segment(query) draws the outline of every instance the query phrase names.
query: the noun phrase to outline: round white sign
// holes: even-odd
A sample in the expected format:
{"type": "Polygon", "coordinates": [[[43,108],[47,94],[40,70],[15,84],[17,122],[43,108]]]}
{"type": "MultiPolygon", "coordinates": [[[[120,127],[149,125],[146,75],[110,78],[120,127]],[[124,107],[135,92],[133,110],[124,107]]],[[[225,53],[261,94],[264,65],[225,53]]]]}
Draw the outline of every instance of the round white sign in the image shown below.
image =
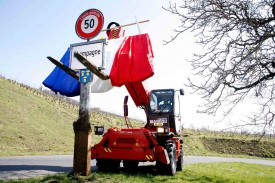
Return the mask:
{"type": "Polygon", "coordinates": [[[90,39],[98,35],[102,29],[104,21],[104,19],[103,15],[99,10],[95,9],[90,9],[88,10],[87,10],[80,15],[76,22],[75,29],[78,36],[83,39],[90,39]]]}

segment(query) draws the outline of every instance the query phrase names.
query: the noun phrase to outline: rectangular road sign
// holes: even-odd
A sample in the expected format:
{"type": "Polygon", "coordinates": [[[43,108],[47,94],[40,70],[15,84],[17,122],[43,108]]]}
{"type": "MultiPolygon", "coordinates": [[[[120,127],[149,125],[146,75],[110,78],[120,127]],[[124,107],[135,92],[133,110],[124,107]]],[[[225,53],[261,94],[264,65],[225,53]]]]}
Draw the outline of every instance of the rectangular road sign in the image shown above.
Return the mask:
{"type": "Polygon", "coordinates": [[[92,41],[81,43],[71,44],[70,46],[71,50],[70,61],[70,68],[73,70],[77,70],[86,69],[86,67],[78,61],[78,60],[74,55],[75,52],[77,52],[91,62],[98,67],[104,68],[104,47],[106,43],[106,42],[105,38],[104,40],[100,40],[92,41]]]}

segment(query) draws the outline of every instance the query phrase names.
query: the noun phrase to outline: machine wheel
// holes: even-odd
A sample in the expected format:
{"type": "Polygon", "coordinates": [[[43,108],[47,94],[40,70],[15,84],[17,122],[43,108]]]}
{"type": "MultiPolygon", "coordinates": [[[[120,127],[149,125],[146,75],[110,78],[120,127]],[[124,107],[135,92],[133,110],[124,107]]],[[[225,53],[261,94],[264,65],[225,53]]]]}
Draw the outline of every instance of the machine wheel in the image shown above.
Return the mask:
{"type": "Polygon", "coordinates": [[[120,166],[120,160],[116,160],[102,159],[96,159],[97,161],[96,166],[97,166],[99,171],[117,171],[120,166]]]}
{"type": "Polygon", "coordinates": [[[177,171],[182,171],[183,169],[183,161],[184,163],[183,156],[183,149],[181,144],[180,149],[180,155],[177,162],[177,171]]]}
{"type": "Polygon", "coordinates": [[[128,160],[123,160],[123,165],[125,170],[127,171],[134,172],[132,171],[137,171],[139,162],[138,161],[128,160]]]}
{"type": "Polygon", "coordinates": [[[161,174],[171,175],[175,175],[177,167],[176,156],[176,150],[174,142],[169,142],[166,144],[166,148],[169,158],[170,162],[169,164],[165,164],[161,162],[157,161],[156,164],[157,173],[158,171],[161,174]]]}
{"type": "Polygon", "coordinates": [[[174,142],[169,142],[166,147],[167,152],[170,160],[170,164],[167,165],[167,174],[170,175],[175,175],[177,166],[176,159],[176,148],[174,142]]]}

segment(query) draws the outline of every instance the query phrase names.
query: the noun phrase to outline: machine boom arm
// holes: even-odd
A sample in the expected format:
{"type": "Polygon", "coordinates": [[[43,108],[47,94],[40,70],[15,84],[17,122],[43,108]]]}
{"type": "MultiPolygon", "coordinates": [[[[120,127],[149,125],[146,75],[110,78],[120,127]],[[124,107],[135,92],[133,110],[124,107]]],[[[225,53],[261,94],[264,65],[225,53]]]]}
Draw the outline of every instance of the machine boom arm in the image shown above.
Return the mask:
{"type": "Polygon", "coordinates": [[[149,91],[147,90],[146,89],[142,82],[135,82],[133,83],[129,83],[125,84],[126,90],[127,88],[128,92],[133,100],[136,106],[140,106],[146,108],[146,107],[148,104],[149,95],[149,91]]]}

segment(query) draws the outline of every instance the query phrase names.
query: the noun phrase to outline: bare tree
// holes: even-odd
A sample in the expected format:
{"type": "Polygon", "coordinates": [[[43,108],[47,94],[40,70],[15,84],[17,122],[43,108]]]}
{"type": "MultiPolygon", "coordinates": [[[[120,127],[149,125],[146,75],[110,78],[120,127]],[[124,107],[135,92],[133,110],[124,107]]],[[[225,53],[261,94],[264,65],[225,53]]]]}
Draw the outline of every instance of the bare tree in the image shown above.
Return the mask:
{"type": "Polygon", "coordinates": [[[196,43],[203,46],[202,52],[195,53],[190,61],[196,77],[201,76],[199,84],[190,78],[187,85],[204,98],[206,102],[200,110],[201,112],[215,115],[222,106],[227,106],[224,116],[230,114],[233,108],[246,98],[250,98],[258,101],[260,106],[259,111],[250,116],[244,125],[253,125],[261,128],[262,132],[269,131],[274,131],[275,127],[274,119],[275,113],[274,104],[275,100],[274,96],[275,88],[274,84],[275,68],[275,5],[274,0],[183,0],[178,3],[171,3],[165,10],[179,17],[181,23],[178,29],[173,30],[175,33],[170,40],[164,42],[167,44],[178,38],[182,33],[191,32],[196,36],[196,43]]]}

